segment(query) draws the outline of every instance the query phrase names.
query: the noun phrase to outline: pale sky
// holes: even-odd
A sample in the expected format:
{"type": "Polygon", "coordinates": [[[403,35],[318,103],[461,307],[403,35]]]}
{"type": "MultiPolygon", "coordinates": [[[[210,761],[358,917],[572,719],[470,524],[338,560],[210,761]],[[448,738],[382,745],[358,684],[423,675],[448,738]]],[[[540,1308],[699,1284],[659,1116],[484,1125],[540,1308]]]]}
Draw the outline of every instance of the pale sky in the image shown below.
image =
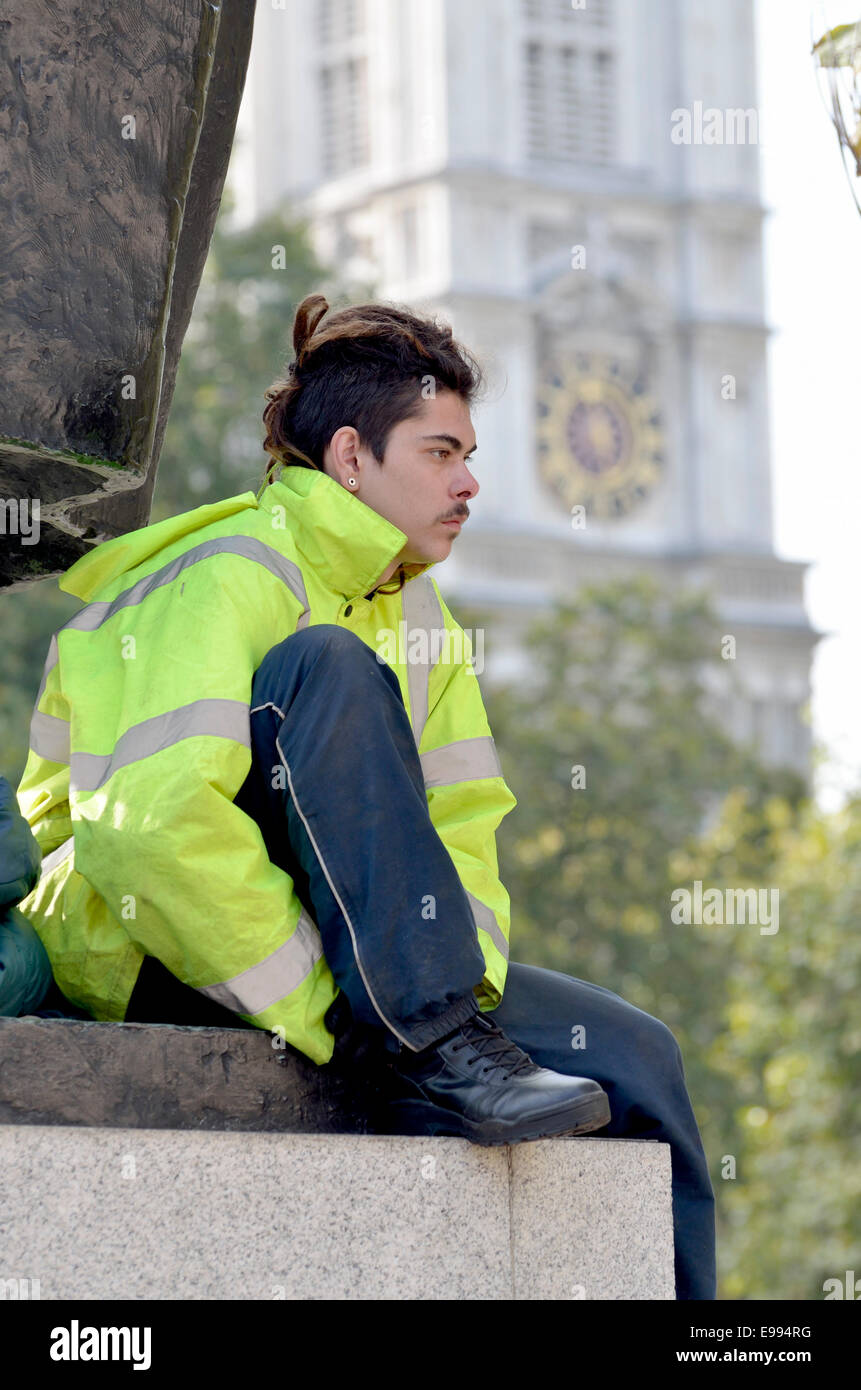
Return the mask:
{"type": "Polygon", "coordinates": [[[861,434],[861,350],[858,339],[861,310],[861,223],[841,161],[837,138],[822,102],[810,50],[811,17],[822,21],[815,31],[861,17],[861,0],[849,5],[837,0],[757,0],[763,201],[772,214],[766,218],[764,236],[768,324],[774,329],[769,349],[770,402],[776,551],[781,557],[814,562],[806,577],[807,608],[814,628],[830,634],[819,642],[813,668],[813,734],[827,745],[832,758],[817,780],[821,800],[828,808],[840,802],[840,788],[861,783],[861,737],[859,699],[861,684],[861,567],[859,438],[861,434]]]}

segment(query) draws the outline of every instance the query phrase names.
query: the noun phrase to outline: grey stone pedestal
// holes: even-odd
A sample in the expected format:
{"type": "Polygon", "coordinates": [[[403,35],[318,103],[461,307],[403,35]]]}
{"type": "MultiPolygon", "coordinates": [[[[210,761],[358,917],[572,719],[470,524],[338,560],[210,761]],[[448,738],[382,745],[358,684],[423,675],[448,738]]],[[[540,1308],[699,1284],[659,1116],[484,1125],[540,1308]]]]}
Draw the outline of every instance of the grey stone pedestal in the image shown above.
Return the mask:
{"type": "Polygon", "coordinates": [[[349,1107],[346,1081],[296,1055],[274,1052],[268,1033],[20,1019],[0,1021],[0,1297],[35,1290],[41,1299],[542,1299],[673,1299],[674,1291],[669,1147],[655,1142],[572,1136],[488,1150],[456,1138],[379,1136],[361,1132],[362,1117],[349,1107]]]}

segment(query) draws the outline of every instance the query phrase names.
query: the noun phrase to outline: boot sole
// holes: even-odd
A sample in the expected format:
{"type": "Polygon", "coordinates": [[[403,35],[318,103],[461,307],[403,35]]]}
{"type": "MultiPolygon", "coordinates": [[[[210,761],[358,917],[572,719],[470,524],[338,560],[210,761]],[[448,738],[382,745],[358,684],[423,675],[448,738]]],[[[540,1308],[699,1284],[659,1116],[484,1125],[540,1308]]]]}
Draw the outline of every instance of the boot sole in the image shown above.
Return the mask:
{"type": "Polygon", "coordinates": [[[404,1100],[391,1104],[385,1112],[386,1132],[413,1135],[463,1137],[482,1146],[493,1147],[546,1138],[588,1133],[601,1128],[610,1122],[611,1114],[608,1096],[603,1091],[583,1097],[579,1102],[566,1105],[564,1109],[538,1117],[511,1122],[495,1120],[473,1121],[464,1116],[422,1100],[404,1100]],[[387,1127],[395,1124],[399,1127],[394,1131],[387,1127]]]}

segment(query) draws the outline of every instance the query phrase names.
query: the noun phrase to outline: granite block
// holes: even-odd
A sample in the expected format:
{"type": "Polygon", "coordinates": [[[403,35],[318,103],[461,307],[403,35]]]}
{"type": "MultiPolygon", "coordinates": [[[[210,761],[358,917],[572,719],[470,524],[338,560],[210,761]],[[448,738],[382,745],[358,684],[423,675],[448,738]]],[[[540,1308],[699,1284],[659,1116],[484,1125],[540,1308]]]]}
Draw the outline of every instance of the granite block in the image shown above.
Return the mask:
{"type": "Polygon", "coordinates": [[[596,1299],[675,1299],[674,1258],[671,1206],[671,1166],[669,1145],[660,1142],[578,1136],[567,1139],[541,1140],[511,1147],[511,1231],[516,1298],[537,1300],[596,1299]]]}
{"type": "Polygon", "coordinates": [[[461,1139],[443,1138],[128,1130],[0,1125],[0,1227],[3,1231],[0,1279],[37,1280],[41,1299],[316,1300],[497,1299],[511,1297],[508,1166],[505,1149],[482,1150],[461,1139]]]}
{"type": "Polygon", "coordinates": [[[486,1149],[459,1138],[333,1134],[323,1135],[0,1124],[0,1300],[11,1286],[37,1288],[41,1299],[276,1300],[453,1300],[670,1299],[674,1297],[669,1148],[659,1143],[574,1137],[486,1149]]]}

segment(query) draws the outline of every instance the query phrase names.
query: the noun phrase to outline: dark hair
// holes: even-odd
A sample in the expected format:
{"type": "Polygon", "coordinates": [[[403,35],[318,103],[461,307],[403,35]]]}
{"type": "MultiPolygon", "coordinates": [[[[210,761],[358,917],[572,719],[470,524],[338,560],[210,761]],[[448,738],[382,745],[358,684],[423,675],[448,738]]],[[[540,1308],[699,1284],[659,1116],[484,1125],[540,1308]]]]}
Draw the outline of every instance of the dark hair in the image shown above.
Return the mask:
{"type": "MultiPolygon", "coordinates": [[[[262,486],[270,484],[274,468],[289,464],[322,470],[325,450],[336,430],[347,423],[355,428],[361,442],[382,465],[389,434],[397,423],[420,413],[429,379],[435,389],[450,389],[471,404],[485,381],[478,361],[453,338],[451,327],[434,319],[419,317],[402,307],[383,303],[360,304],[329,313],[329,304],[321,293],[305,297],[296,310],[293,328],[294,360],[264,394],[268,403],[262,415],[267,431],[263,447],[270,457],[262,486]]],[[[401,564],[399,589],[408,578],[401,564]]]]}

